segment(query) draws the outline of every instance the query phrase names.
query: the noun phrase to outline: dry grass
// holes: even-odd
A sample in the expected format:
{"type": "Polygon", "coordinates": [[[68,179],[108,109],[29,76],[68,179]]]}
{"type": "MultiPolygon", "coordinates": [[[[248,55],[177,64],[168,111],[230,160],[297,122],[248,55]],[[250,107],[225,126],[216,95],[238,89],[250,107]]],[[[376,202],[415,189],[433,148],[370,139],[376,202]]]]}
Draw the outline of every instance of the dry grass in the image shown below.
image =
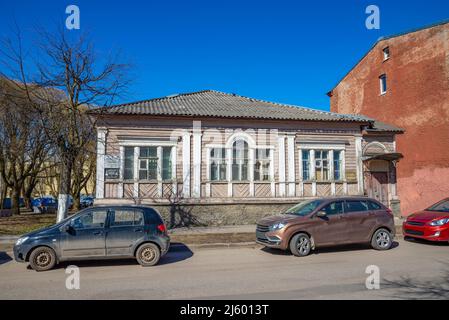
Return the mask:
{"type": "Polygon", "coordinates": [[[56,214],[23,214],[9,217],[0,217],[0,235],[19,235],[54,224],[56,221],[56,214]]]}

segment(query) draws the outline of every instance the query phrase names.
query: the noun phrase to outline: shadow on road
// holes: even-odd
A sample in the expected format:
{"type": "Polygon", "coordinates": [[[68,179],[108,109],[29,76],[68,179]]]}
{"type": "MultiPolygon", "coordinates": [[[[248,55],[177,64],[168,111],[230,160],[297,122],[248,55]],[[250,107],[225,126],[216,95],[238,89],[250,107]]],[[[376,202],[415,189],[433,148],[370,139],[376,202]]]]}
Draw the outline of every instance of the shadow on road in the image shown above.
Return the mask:
{"type": "MultiPolygon", "coordinates": [[[[366,250],[373,250],[371,246],[364,244],[351,244],[347,245],[343,245],[328,247],[317,248],[317,249],[312,251],[311,254],[312,255],[320,254],[324,253],[341,252],[349,251],[366,250]]],[[[267,248],[269,247],[265,247],[261,249],[262,251],[276,255],[292,255],[290,251],[286,251],[277,249],[267,248]]],[[[391,249],[396,249],[399,245],[398,241],[394,241],[392,245],[391,249]]]]}
{"type": "Polygon", "coordinates": [[[444,267],[441,268],[442,272],[442,276],[437,278],[433,278],[427,281],[417,280],[416,277],[404,276],[397,280],[393,280],[383,279],[382,284],[383,288],[393,289],[397,290],[394,294],[395,297],[399,297],[405,299],[449,299],[449,262],[440,262],[444,267]]]}
{"type": "MultiPolygon", "coordinates": [[[[99,267],[112,266],[135,265],[139,265],[135,259],[106,259],[102,260],[95,260],[73,261],[68,261],[62,262],[54,268],[65,268],[70,265],[75,265],[81,268],[84,267],[99,267]]],[[[180,243],[172,243],[169,252],[160,259],[158,265],[163,265],[170,264],[182,261],[187,259],[193,256],[193,252],[191,251],[189,247],[184,244],[180,243]]]]}
{"type": "Polygon", "coordinates": [[[8,262],[12,260],[12,259],[6,252],[0,251],[0,265],[8,262]]]}

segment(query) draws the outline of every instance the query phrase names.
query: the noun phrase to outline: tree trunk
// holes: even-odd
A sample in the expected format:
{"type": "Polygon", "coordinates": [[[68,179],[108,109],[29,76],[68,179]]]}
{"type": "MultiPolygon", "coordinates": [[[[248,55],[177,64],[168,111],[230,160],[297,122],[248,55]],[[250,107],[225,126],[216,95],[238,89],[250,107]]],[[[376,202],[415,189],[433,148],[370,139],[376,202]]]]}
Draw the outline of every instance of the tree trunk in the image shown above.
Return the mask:
{"type": "Polygon", "coordinates": [[[67,217],[69,201],[69,197],[71,186],[71,173],[73,165],[73,159],[62,159],[61,161],[60,182],[59,186],[58,205],[57,218],[57,222],[61,221],[67,217]]]}
{"type": "Polygon", "coordinates": [[[79,211],[81,209],[80,200],[80,192],[76,192],[72,195],[73,199],[73,208],[75,211],[79,211]]]}
{"type": "Polygon", "coordinates": [[[20,213],[20,201],[21,187],[19,186],[14,186],[12,191],[11,204],[12,213],[15,215],[19,215],[20,213]]]}
{"type": "Polygon", "coordinates": [[[5,181],[1,182],[0,200],[0,209],[4,209],[4,200],[7,196],[8,188],[5,182],[3,182],[5,181]]]}

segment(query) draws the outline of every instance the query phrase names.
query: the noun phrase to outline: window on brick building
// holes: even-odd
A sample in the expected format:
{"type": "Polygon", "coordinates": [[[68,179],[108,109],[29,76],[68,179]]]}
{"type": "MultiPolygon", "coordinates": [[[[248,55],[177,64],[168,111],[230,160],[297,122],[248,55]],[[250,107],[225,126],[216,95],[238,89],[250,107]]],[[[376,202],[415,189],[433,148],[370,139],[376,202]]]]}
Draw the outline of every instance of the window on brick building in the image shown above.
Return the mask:
{"type": "Polygon", "coordinates": [[[379,77],[380,83],[380,94],[385,94],[387,91],[387,76],[384,74],[379,77]]]}
{"type": "Polygon", "coordinates": [[[390,58],[390,54],[389,47],[385,47],[383,50],[383,59],[384,61],[390,58]]]}

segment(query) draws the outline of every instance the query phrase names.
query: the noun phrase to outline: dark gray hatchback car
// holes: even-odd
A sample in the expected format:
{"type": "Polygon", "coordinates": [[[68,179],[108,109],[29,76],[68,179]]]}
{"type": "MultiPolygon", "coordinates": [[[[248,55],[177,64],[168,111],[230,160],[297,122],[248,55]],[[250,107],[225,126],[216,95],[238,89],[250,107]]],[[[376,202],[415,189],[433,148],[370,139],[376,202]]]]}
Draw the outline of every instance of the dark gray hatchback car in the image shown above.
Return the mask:
{"type": "Polygon", "coordinates": [[[17,241],[14,247],[15,260],[19,262],[28,262],[35,271],[44,271],[52,268],[61,261],[94,259],[126,258],[135,257],[142,266],[152,266],[157,264],[159,260],[169,249],[170,241],[166,228],[161,217],[157,211],[150,207],[142,206],[100,206],[85,209],[54,225],[21,236],[17,241]]]}

